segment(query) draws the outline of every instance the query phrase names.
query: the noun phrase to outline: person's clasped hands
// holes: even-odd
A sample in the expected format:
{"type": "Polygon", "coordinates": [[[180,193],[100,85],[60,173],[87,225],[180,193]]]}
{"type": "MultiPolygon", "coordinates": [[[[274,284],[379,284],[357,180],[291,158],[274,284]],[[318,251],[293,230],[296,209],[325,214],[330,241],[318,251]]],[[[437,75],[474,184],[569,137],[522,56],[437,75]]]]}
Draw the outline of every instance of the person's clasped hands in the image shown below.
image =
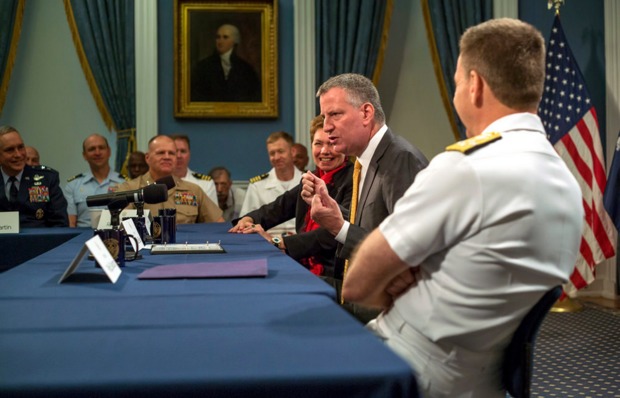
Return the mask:
{"type": "Polygon", "coordinates": [[[338,203],[329,195],[325,182],[320,178],[310,172],[306,172],[302,178],[302,190],[301,194],[303,199],[311,208],[311,218],[321,226],[334,235],[337,235],[344,223],[344,219],[338,203]]]}

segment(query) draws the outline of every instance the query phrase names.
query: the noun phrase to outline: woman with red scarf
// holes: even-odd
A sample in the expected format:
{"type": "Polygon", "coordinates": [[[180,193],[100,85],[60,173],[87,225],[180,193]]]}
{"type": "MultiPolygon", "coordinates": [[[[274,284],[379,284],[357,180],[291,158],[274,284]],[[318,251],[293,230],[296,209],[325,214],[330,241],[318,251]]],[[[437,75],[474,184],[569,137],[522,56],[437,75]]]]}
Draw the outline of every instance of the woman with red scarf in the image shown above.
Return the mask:
{"type": "MultiPolygon", "coordinates": [[[[323,276],[333,276],[336,258],[335,254],[337,242],[332,235],[317,224],[310,217],[310,207],[301,197],[301,183],[280,196],[274,201],[259,208],[236,220],[232,221],[234,226],[229,232],[242,233],[258,233],[303,265],[316,275],[323,276]],[[270,235],[266,230],[295,217],[297,234],[279,237],[270,235]]],[[[348,210],[351,201],[353,165],[349,162],[344,154],[335,151],[329,140],[328,134],[323,131],[323,116],[317,116],[312,120],[310,131],[312,141],[311,150],[314,161],[317,167],[313,173],[325,181],[329,194],[340,204],[341,208],[348,210]]]]}

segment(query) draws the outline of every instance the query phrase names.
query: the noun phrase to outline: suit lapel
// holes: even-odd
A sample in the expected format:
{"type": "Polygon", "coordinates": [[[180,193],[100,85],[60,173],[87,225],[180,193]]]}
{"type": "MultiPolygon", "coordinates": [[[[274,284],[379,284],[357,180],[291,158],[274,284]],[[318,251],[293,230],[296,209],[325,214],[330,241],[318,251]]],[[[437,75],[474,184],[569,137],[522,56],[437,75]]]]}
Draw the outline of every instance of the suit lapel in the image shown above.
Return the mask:
{"type": "Polygon", "coordinates": [[[363,210],[366,204],[370,190],[374,182],[379,165],[379,163],[393,139],[393,136],[389,128],[388,129],[379,143],[374,153],[364,179],[363,185],[356,211],[355,225],[356,224],[361,226],[363,210]]]}

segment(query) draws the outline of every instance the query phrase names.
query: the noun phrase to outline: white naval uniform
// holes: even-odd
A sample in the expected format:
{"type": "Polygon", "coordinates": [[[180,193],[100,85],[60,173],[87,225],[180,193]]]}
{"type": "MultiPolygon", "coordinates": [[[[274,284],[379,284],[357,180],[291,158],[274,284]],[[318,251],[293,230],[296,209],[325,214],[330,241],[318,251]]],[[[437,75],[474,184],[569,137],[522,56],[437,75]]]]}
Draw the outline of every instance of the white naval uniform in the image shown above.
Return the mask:
{"type": "MultiPolygon", "coordinates": [[[[248,186],[246,194],[240,214],[241,217],[252,211],[257,209],[263,205],[273,202],[279,196],[288,190],[298,185],[301,181],[303,173],[294,166],[294,175],[292,180],[284,182],[278,180],[274,168],[273,168],[262,178],[257,181],[253,178],[248,186]]],[[[295,233],[295,218],[292,219],[276,226],[268,231],[272,234],[295,233]]]]}
{"type": "Polygon", "coordinates": [[[369,323],[368,327],[387,339],[386,343],[410,363],[417,372],[421,390],[427,396],[469,397],[473,396],[502,397],[499,369],[503,351],[523,317],[549,289],[568,280],[577,258],[584,214],[580,189],[572,174],[547,139],[539,117],[527,112],[504,117],[491,124],[483,133],[501,132],[501,139],[475,147],[468,154],[450,150],[436,156],[397,203],[394,212],[379,227],[391,248],[406,263],[420,268],[417,284],[396,300],[392,309],[369,323]]]}
{"type": "Polygon", "coordinates": [[[186,181],[191,182],[199,186],[206,194],[216,205],[218,204],[217,193],[213,180],[209,177],[205,174],[197,173],[188,168],[187,172],[185,177],[181,178],[186,181]],[[194,175],[197,174],[203,176],[208,177],[207,179],[198,178],[194,175]]]}

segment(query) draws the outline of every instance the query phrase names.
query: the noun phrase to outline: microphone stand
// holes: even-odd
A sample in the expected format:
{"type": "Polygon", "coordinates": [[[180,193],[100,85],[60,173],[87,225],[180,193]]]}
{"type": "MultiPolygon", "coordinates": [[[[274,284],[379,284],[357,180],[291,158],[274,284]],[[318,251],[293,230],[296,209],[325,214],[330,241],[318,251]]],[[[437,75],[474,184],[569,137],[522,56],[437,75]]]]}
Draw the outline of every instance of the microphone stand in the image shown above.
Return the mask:
{"type": "Polygon", "coordinates": [[[141,225],[136,225],[136,227],[142,231],[140,231],[144,237],[144,243],[146,244],[147,242],[152,243],[152,237],[150,233],[146,227],[146,221],[144,215],[144,208],[145,202],[135,202],[134,205],[137,210],[137,216],[140,220],[141,225]]]}
{"type": "Polygon", "coordinates": [[[120,198],[113,201],[108,204],[108,208],[111,214],[111,225],[113,230],[118,230],[120,226],[120,215],[123,209],[128,205],[127,200],[123,198],[120,198]]]}

